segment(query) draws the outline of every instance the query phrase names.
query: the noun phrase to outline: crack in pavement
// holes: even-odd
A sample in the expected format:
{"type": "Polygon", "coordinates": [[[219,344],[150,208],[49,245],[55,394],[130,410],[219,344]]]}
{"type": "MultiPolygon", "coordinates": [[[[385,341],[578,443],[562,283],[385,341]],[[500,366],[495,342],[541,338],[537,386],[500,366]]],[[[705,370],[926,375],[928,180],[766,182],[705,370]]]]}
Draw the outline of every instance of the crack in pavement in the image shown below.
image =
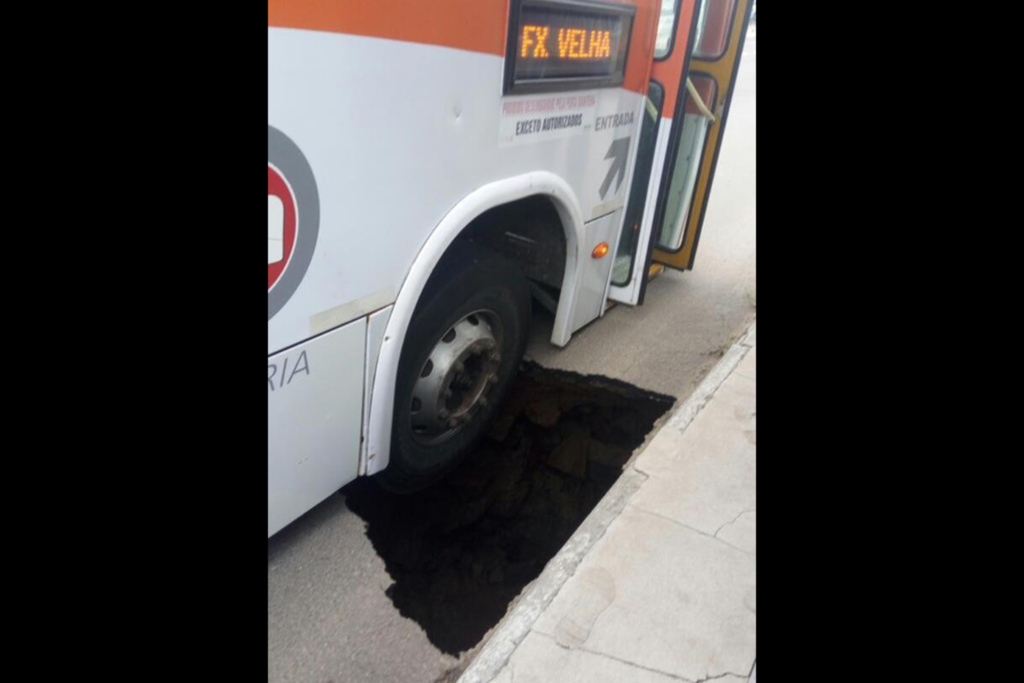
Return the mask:
{"type": "Polygon", "coordinates": [[[728,526],[734,523],[743,515],[749,513],[755,513],[757,508],[753,508],[755,509],[744,510],[739,513],[735,518],[730,521],[723,524],[715,531],[713,536],[717,538],[718,533],[727,526],[728,526]]]}
{"type": "MultiPolygon", "coordinates": [[[[550,641],[560,648],[568,652],[578,651],[609,659],[629,666],[661,675],[676,680],[683,681],[687,683],[702,683],[731,676],[742,679],[748,677],[741,674],[729,672],[713,675],[707,674],[704,678],[691,679],[662,670],[646,666],[602,652],[579,646],[566,646],[550,635],[534,630],[532,632],[550,641]]],[[[508,665],[511,670],[511,660],[508,665]]]]}
{"type": "Polygon", "coordinates": [[[627,507],[631,508],[640,512],[657,517],[694,532],[713,540],[715,540],[751,557],[756,557],[756,553],[749,552],[722,539],[685,524],[667,516],[639,507],[632,503],[627,503],[627,507]]]}
{"type": "Polygon", "coordinates": [[[661,670],[641,665],[634,662],[616,657],[612,655],[578,646],[567,646],[562,644],[552,637],[537,631],[532,631],[554,643],[558,647],[568,652],[578,651],[613,660],[635,668],[644,670],[688,683],[697,683],[696,681],[661,670]]]}
{"type": "Polygon", "coordinates": [[[731,672],[727,672],[713,676],[707,676],[696,681],[693,683],[704,683],[707,681],[719,679],[723,678],[727,676],[731,676],[742,679],[746,677],[745,676],[731,672]]]}

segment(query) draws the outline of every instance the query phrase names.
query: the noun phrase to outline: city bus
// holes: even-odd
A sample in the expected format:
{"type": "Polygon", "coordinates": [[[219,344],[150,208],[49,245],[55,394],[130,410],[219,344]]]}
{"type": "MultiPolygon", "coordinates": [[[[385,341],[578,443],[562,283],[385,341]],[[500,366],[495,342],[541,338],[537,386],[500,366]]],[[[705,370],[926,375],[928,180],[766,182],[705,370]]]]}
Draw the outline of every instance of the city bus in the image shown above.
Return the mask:
{"type": "Polygon", "coordinates": [[[648,281],[664,268],[693,269],[750,13],[751,0],[324,0],[269,0],[268,22],[268,538],[358,476],[373,476],[386,490],[414,492],[434,483],[471,451],[500,405],[523,356],[533,306],[548,307],[554,315],[550,343],[563,348],[581,328],[601,317],[611,304],[642,305],[648,281]]]}

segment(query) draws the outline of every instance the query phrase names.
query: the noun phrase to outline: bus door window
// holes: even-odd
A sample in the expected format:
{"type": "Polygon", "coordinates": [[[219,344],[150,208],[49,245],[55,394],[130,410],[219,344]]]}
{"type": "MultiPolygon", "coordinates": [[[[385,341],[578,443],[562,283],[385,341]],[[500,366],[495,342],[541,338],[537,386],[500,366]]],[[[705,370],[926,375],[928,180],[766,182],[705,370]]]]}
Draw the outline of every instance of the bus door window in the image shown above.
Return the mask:
{"type": "Polygon", "coordinates": [[[714,80],[706,75],[694,74],[687,77],[685,108],[680,135],[672,170],[663,222],[658,233],[658,247],[670,251],[678,250],[683,243],[686,221],[695,191],[708,130],[714,121],[714,108],[717,88],[714,80]]]}
{"type": "Polygon", "coordinates": [[[717,60],[722,57],[727,47],[728,34],[736,4],[735,0],[706,0],[702,3],[697,20],[697,39],[694,44],[693,57],[700,60],[709,61],[717,60]]]}
{"type": "MultiPolygon", "coordinates": [[[[684,116],[676,124],[681,126],[679,138],[671,168],[671,174],[662,223],[658,228],[656,246],[666,252],[678,252],[683,246],[688,225],[692,224],[689,218],[702,168],[709,132],[716,120],[716,104],[718,100],[718,82],[708,73],[691,72],[684,77],[685,89],[681,94],[685,99],[684,116]]],[[[709,68],[726,54],[730,32],[737,5],[736,0],[703,0],[697,10],[694,42],[690,53],[695,63],[690,68],[709,68]]]]}
{"type": "Polygon", "coordinates": [[[664,98],[664,88],[655,81],[650,81],[640,128],[634,174],[634,181],[631,187],[612,272],[612,285],[625,286],[631,280],[633,267],[650,179],[650,172],[653,164],[658,130],[664,98]]]}

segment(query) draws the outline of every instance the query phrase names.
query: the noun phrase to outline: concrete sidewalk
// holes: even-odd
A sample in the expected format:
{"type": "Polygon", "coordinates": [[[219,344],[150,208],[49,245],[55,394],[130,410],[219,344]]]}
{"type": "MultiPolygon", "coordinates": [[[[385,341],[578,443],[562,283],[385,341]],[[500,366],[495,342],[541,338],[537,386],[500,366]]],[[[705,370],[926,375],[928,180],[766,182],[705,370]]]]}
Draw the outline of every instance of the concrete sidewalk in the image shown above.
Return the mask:
{"type": "Polygon", "coordinates": [[[754,679],[756,603],[755,541],[756,361],[755,328],[753,324],[639,454],[628,464],[617,483],[525,593],[461,677],[458,683],[605,682],[736,681],[754,679]]]}

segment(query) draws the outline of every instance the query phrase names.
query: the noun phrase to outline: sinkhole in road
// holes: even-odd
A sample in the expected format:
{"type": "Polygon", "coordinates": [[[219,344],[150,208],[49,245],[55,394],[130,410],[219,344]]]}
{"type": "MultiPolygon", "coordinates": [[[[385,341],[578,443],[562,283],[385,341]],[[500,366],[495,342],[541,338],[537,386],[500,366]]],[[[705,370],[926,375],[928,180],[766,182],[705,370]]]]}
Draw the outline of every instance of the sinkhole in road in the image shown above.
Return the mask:
{"type": "Polygon", "coordinates": [[[362,479],[345,488],[347,506],[366,522],[368,537],[394,582],[386,592],[400,613],[418,623],[436,648],[453,656],[474,647],[504,615],[512,602],[562,546],[621,474],[624,463],[674,401],[672,397],[655,394],[606,378],[549,370],[529,363],[521,369],[502,408],[474,453],[437,485],[413,495],[395,496],[362,479]]]}

